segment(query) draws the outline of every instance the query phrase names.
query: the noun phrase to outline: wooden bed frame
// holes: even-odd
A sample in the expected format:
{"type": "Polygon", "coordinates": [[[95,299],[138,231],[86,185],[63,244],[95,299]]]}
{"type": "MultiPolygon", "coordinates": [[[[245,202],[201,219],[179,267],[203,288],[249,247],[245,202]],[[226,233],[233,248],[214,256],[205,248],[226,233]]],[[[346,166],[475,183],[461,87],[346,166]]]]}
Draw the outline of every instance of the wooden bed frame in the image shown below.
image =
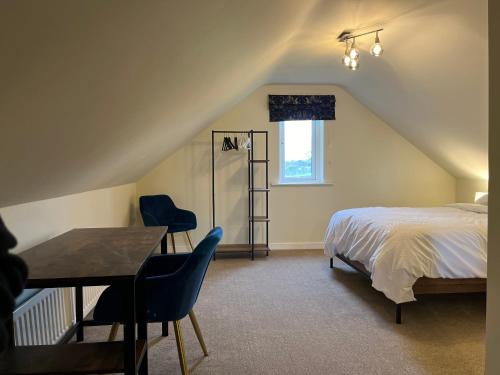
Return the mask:
{"type": "MultiPolygon", "coordinates": [[[[422,277],[418,279],[413,286],[413,291],[415,295],[434,294],[468,293],[485,293],[487,285],[486,282],[487,279],[481,278],[463,278],[459,279],[433,278],[422,277]]],[[[351,260],[337,253],[336,257],[363,275],[371,280],[371,274],[361,262],[351,260]]],[[[402,304],[396,304],[396,323],[401,325],[401,308],[402,304]]],[[[333,268],[333,258],[330,258],[330,268],[333,268]]]]}

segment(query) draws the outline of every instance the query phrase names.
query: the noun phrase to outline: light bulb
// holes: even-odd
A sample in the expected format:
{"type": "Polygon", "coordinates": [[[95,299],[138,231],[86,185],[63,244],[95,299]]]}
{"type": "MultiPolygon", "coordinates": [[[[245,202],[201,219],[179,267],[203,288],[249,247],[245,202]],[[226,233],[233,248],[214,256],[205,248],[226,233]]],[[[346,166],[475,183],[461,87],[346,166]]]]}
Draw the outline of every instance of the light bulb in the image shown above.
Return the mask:
{"type": "Polygon", "coordinates": [[[356,59],[359,55],[359,50],[356,48],[355,43],[355,39],[353,39],[353,42],[349,51],[349,57],[352,59],[356,59]]]}
{"type": "Polygon", "coordinates": [[[354,58],[356,59],[351,59],[349,66],[350,69],[354,71],[359,69],[359,58],[354,58]]]}
{"type": "Polygon", "coordinates": [[[348,44],[347,39],[346,41],[346,46],[344,56],[342,58],[342,63],[347,67],[348,67],[351,61],[351,59],[349,55],[348,44]]]}
{"type": "Polygon", "coordinates": [[[345,66],[349,66],[351,61],[351,57],[350,59],[349,55],[344,55],[342,59],[342,61],[345,66]]]}
{"type": "Polygon", "coordinates": [[[383,51],[378,34],[378,31],[376,34],[375,42],[372,46],[370,50],[371,55],[375,56],[376,57],[382,55],[383,51]]]}
{"type": "Polygon", "coordinates": [[[377,57],[381,55],[383,52],[383,50],[380,44],[378,42],[371,47],[371,51],[370,52],[373,56],[377,57]]]}

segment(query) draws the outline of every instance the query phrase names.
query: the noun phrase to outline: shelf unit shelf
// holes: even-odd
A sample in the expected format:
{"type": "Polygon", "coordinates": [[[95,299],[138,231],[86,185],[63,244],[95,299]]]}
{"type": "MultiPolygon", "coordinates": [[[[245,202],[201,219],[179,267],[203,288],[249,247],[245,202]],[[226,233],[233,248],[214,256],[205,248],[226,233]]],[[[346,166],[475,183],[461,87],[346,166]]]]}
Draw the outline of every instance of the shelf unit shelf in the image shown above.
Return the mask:
{"type": "Polygon", "coordinates": [[[249,221],[262,222],[270,222],[270,219],[268,217],[264,216],[252,216],[254,217],[249,216],[248,219],[249,221]]]}
{"type": "MultiPolygon", "coordinates": [[[[251,255],[252,249],[251,244],[222,244],[217,247],[217,252],[222,253],[250,253],[251,255]]],[[[266,252],[270,251],[269,247],[265,244],[254,244],[254,248],[253,251],[256,252],[266,252]]]]}
{"type": "Polygon", "coordinates": [[[224,244],[218,246],[214,255],[220,253],[249,253],[254,261],[256,252],[265,252],[267,257],[270,251],[269,246],[269,194],[270,190],[269,179],[269,162],[268,131],[262,131],[249,130],[241,131],[234,131],[212,130],[212,226],[216,227],[216,211],[215,188],[215,138],[217,134],[245,134],[250,140],[250,147],[247,152],[248,164],[248,244],[224,244]],[[265,187],[255,187],[254,183],[255,175],[255,164],[261,164],[265,166],[265,187]],[[264,193],[265,205],[265,215],[259,215],[255,214],[255,193],[264,193]],[[255,227],[256,223],[265,223],[265,244],[259,244],[255,243],[255,227]],[[265,158],[259,159],[254,157],[257,137],[265,139],[265,158]]]}
{"type": "Polygon", "coordinates": [[[267,163],[271,160],[265,159],[257,159],[253,160],[248,160],[249,163],[267,163]]]}

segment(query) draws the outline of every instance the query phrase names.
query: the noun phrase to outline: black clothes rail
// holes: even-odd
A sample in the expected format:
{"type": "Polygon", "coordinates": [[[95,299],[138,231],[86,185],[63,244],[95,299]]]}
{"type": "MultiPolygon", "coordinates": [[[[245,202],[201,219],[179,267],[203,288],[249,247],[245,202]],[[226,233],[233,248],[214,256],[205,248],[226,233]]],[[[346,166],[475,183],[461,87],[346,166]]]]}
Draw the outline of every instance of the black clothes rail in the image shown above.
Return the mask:
{"type": "MultiPolygon", "coordinates": [[[[223,244],[218,246],[214,258],[221,253],[249,253],[253,261],[257,252],[265,252],[267,257],[269,254],[269,190],[269,159],[268,132],[264,131],[246,130],[242,131],[234,130],[230,131],[220,130],[213,130],[212,133],[212,200],[212,227],[216,227],[216,198],[215,175],[215,148],[216,136],[221,134],[230,135],[238,134],[248,136],[250,147],[247,148],[248,170],[248,243],[244,244],[223,244]],[[254,168],[256,164],[265,164],[265,186],[255,186],[255,170],[254,168]],[[255,208],[255,194],[264,194],[265,198],[265,213],[257,216],[255,208]],[[255,227],[256,223],[261,223],[265,224],[265,243],[255,243],[255,227]],[[257,140],[265,142],[265,159],[254,159],[254,153],[257,140]]],[[[234,142],[228,142],[225,140],[223,144],[223,151],[227,151],[227,145],[233,144],[237,150],[238,145],[234,145],[234,142]]]]}

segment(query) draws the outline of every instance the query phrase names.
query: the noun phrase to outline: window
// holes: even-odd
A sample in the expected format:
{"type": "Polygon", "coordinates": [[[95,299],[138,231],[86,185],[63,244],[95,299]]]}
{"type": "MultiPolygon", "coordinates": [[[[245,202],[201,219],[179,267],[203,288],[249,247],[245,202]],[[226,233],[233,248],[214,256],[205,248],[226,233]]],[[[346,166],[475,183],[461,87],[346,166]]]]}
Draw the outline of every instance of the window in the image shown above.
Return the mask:
{"type": "Polygon", "coordinates": [[[323,121],[309,120],[303,121],[280,121],[280,183],[289,183],[308,184],[323,183],[323,125],[323,121]]]}

